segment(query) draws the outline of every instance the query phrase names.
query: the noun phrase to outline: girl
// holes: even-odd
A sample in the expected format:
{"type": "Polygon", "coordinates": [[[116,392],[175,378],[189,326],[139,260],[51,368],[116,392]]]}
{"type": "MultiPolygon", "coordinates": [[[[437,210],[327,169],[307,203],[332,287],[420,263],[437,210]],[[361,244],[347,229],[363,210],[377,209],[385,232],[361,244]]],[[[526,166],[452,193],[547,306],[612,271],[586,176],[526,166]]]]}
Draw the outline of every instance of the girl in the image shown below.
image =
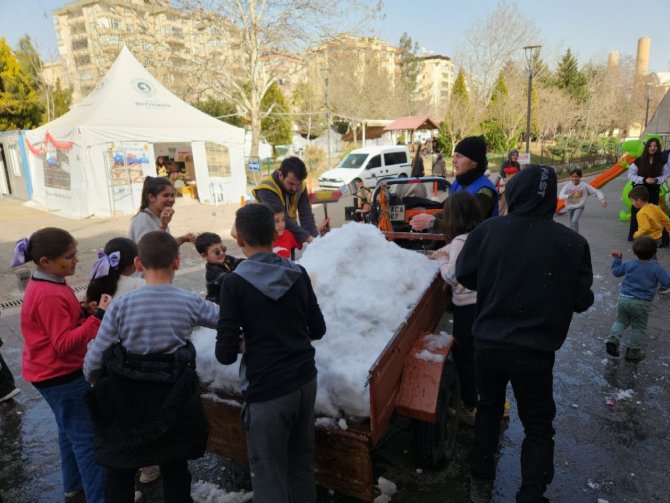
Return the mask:
{"type": "Polygon", "coordinates": [[[573,168],[570,173],[571,181],[566,183],[562,188],[558,198],[566,201],[566,206],[571,229],[576,232],[579,232],[579,220],[584,210],[586,200],[589,195],[594,195],[600,200],[600,204],[604,209],[608,204],[602,192],[594,188],[587,184],[581,183],[582,171],[578,168],[573,168]]]}
{"type": "Polygon", "coordinates": [[[455,277],[456,261],[468,235],[482,220],[480,208],[475,198],[466,191],[458,191],[446,199],[443,214],[443,225],[444,233],[449,244],[433,253],[432,258],[438,261],[443,279],[452,286],[453,320],[453,332],[456,342],[454,349],[454,356],[458,369],[464,410],[461,411],[461,420],[468,424],[473,425],[476,412],[477,396],[477,389],[475,380],[474,351],[472,327],[475,318],[476,306],[476,292],[467,289],[458,283],[455,277]]]}
{"type": "MultiPolygon", "coordinates": [[[[660,189],[660,185],[664,183],[668,178],[670,171],[667,163],[663,163],[661,151],[662,151],[660,141],[656,138],[651,138],[646,143],[641,156],[634,163],[630,165],[628,172],[628,178],[632,183],[633,186],[642,185],[646,187],[649,193],[649,203],[659,205],[660,189]]],[[[631,216],[628,241],[633,241],[633,236],[637,230],[637,220],[636,216],[638,211],[635,207],[631,207],[631,216]]],[[[667,246],[669,239],[667,231],[663,231],[662,244],[667,246]]]]}
{"type": "MultiPolygon", "coordinates": [[[[136,243],[148,232],[159,230],[170,232],[168,225],[173,217],[174,211],[173,207],[175,200],[175,193],[172,184],[167,178],[146,176],[142,191],[140,211],[133,217],[128,237],[136,243]]],[[[180,245],[186,242],[194,242],[196,236],[192,233],[189,233],[176,238],[177,243],[180,245]]]]}
{"type": "Polygon", "coordinates": [[[136,272],[134,260],[138,255],[137,245],[129,238],[114,238],[106,244],[104,250],[98,252],[98,259],[94,264],[91,273],[91,279],[86,294],[86,302],[89,308],[97,308],[97,301],[103,293],[112,296],[117,296],[140,287],[144,285],[144,279],[132,275],[136,272]]]}
{"type": "Polygon", "coordinates": [[[91,419],[84,402],[84,395],[90,387],[83,378],[83,362],[88,343],[94,339],[105,311],[112,299],[108,294],[101,295],[95,315],[86,318],[73,291],[66,283],[65,278],[74,274],[78,260],[76,242],[67,231],[57,228],[44,228],[35,232],[29,240],[25,238],[16,243],[12,268],[31,260],[36,264],[37,268],[27,286],[21,309],[21,330],[25,341],[22,359],[22,374],[25,380],[33,384],[52,409],[58,428],[62,475],[66,501],[80,501],[82,488],[88,503],[103,502],[106,479],[106,471],[95,463],[91,419]]]}

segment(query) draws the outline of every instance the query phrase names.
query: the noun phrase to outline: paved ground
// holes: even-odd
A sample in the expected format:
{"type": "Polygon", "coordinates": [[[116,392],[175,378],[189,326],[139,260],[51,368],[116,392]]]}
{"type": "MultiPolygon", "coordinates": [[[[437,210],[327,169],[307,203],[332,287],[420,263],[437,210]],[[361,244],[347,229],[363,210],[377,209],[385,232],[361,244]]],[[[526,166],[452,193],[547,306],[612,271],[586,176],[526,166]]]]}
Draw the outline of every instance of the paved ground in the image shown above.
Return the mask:
{"type": "MultiPolygon", "coordinates": [[[[617,179],[604,188],[611,206],[603,210],[592,197],[581,220],[581,230],[591,243],[595,277],[596,303],[589,311],[574,318],[568,339],[557,355],[555,374],[556,417],[556,476],[546,495],[554,502],[641,502],[668,501],[670,458],[670,420],[666,411],[670,406],[668,388],[670,296],[655,299],[648,329],[648,358],[637,365],[605,357],[604,338],[613,319],[619,281],[611,275],[609,252],[614,248],[623,249],[626,257],[631,257],[626,225],[618,222],[619,196],[624,179],[617,179]]],[[[18,378],[18,385],[23,391],[14,403],[0,404],[0,494],[7,503],[46,503],[62,501],[56,432],[50,411],[30,385],[18,378]]],[[[411,453],[411,443],[403,422],[399,420],[387,440],[376,453],[375,471],[399,486],[393,502],[409,503],[466,502],[466,456],[473,433],[465,426],[460,431],[455,460],[444,470],[419,473],[411,453]]],[[[3,231],[0,247],[0,262],[7,265],[14,239],[43,225],[60,225],[71,230],[80,243],[82,267],[72,285],[84,280],[95,255],[93,250],[114,235],[125,235],[129,219],[71,221],[28,210],[15,203],[0,200],[0,221],[3,231]]],[[[513,404],[511,421],[504,427],[494,501],[512,501],[520,478],[518,457],[523,433],[513,404]]],[[[236,207],[185,206],[177,206],[173,232],[214,230],[226,235],[236,207]]],[[[212,454],[190,465],[195,479],[213,482],[230,491],[251,488],[245,470],[212,454]]],[[[15,374],[20,375],[21,336],[17,309],[8,309],[0,316],[0,336],[5,342],[2,352],[15,374]]],[[[180,286],[202,292],[204,271],[192,249],[183,249],[185,268],[175,280],[180,286]]],[[[0,278],[0,302],[21,295],[13,272],[4,270],[0,278]]],[[[321,490],[318,501],[340,503],[352,500],[321,490]]],[[[146,488],[147,501],[159,501],[157,484],[146,488]]],[[[659,250],[659,261],[670,269],[670,250],[659,250]]],[[[328,209],[332,217],[341,214],[341,208],[328,209]]],[[[233,248],[232,239],[225,242],[233,248]]]]}

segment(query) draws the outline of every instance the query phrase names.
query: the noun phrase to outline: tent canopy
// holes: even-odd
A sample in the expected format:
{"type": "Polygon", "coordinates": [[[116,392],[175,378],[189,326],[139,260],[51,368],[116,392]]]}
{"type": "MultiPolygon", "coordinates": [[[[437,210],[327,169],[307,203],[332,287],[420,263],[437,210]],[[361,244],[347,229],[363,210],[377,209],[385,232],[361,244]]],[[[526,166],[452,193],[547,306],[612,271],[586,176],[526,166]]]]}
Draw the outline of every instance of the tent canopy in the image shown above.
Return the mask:
{"type": "Polygon", "coordinates": [[[403,130],[428,130],[439,129],[439,120],[428,116],[407,116],[395,120],[383,129],[386,131],[403,130]]]}

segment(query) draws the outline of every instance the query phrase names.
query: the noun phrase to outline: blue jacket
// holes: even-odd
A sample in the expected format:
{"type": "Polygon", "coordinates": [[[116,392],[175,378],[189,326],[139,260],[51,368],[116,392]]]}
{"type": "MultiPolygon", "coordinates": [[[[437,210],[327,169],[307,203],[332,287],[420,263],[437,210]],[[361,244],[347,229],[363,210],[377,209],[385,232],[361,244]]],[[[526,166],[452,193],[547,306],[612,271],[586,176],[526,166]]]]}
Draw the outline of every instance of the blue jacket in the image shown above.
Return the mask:
{"type": "MultiPolygon", "coordinates": [[[[471,194],[474,198],[483,187],[490,188],[497,197],[498,192],[495,186],[488,177],[483,175],[475,180],[470,184],[466,186],[463,186],[455,179],[451,187],[451,193],[455,193],[459,191],[464,190],[471,194]]],[[[490,214],[485,216],[487,218],[494,217],[499,215],[499,205],[495,203],[492,208],[490,214]]]]}
{"type": "Polygon", "coordinates": [[[637,259],[626,260],[622,262],[621,258],[613,257],[611,269],[615,277],[624,277],[621,287],[620,296],[643,300],[652,301],[655,296],[659,283],[666,288],[670,288],[670,274],[661,267],[656,259],[644,261],[637,259]]]}

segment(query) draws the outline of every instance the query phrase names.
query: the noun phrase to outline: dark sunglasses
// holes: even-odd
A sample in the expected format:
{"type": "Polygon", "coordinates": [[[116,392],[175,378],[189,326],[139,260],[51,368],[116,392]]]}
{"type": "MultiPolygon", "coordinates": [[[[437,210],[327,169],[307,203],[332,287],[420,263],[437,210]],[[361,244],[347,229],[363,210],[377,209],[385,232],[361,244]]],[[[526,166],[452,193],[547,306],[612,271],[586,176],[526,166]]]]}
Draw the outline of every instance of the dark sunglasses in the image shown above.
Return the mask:
{"type": "Polygon", "coordinates": [[[227,251],[227,247],[225,246],[221,247],[223,248],[218,248],[212,251],[214,252],[214,253],[217,257],[223,254],[227,251]]]}

